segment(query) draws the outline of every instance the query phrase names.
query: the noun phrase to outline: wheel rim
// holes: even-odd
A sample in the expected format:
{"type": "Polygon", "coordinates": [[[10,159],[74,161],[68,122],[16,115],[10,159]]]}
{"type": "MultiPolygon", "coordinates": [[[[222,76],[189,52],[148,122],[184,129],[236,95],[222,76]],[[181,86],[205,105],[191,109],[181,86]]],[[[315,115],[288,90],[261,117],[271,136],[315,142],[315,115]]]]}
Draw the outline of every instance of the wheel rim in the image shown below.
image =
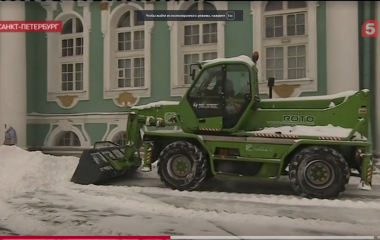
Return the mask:
{"type": "Polygon", "coordinates": [[[170,176],[174,179],[178,180],[182,180],[188,176],[192,171],[192,166],[191,162],[186,156],[179,154],[170,158],[168,162],[168,172],[170,176]]]}
{"type": "Polygon", "coordinates": [[[320,160],[315,160],[307,164],[304,171],[304,176],[307,183],[312,187],[316,189],[324,189],[328,187],[333,183],[335,176],[335,174],[331,165],[324,162],[320,160]]]}

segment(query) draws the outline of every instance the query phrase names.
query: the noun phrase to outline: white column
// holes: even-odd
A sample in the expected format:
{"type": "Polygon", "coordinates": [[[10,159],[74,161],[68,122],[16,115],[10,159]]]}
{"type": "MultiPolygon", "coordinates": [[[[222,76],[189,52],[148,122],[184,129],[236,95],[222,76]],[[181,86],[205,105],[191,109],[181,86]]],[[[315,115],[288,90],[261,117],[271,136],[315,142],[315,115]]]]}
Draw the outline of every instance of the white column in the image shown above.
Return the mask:
{"type": "MultiPolygon", "coordinates": [[[[11,126],[17,131],[18,144],[17,145],[21,147],[26,147],[26,97],[27,99],[26,92],[26,38],[25,33],[0,33],[0,121],[1,145],[4,138],[4,124],[11,126]]],[[[3,2],[0,6],[0,19],[3,21],[25,21],[25,2],[3,2]]]]}
{"type": "MultiPolygon", "coordinates": [[[[377,133],[373,134],[372,136],[377,138],[377,146],[373,146],[373,149],[378,153],[380,153],[380,125],[378,120],[380,119],[380,69],[380,37],[376,38],[376,89],[371,91],[371,93],[376,95],[377,113],[376,115],[377,121],[376,120],[377,126],[377,133]]],[[[380,16],[380,2],[377,2],[376,7],[377,20],[380,16]]]]}
{"type": "Polygon", "coordinates": [[[357,1],[341,1],[327,1],[326,6],[327,23],[326,26],[327,52],[327,90],[328,94],[332,94],[344,91],[359,89],[359,58],[358,51],[359,47],[358,32],[358,5],[357,1]]]}

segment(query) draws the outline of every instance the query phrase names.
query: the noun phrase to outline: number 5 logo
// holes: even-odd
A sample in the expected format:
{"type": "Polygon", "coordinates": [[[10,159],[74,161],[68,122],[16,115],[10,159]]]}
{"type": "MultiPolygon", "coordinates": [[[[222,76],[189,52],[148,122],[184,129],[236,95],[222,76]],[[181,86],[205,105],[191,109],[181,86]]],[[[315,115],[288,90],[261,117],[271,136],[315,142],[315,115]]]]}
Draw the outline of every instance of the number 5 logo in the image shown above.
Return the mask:
{"type": "Polygon", "coordinates": [[[378,20],[367,20],[362,26],[362,37],[378,37],[378,20]]]}

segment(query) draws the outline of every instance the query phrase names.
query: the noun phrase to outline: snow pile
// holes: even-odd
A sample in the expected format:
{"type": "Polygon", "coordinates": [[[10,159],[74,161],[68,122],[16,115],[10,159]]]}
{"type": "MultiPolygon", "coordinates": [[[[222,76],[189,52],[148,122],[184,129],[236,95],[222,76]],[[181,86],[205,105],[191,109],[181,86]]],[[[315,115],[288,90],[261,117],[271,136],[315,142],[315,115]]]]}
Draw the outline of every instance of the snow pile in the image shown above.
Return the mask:
{"type": "MultiPolygon", "coordinates": [[[[303,136],[314,136],[335,137],[339,137],[344,138],[348,137],[352,129],[339,127],[330,124],[326,126],[298,126],[300,125],[292,126],[272,127],[264,128],[263,130],[248,132],[253,134],[257,133],[278,134],[291,134],[303,136]]],[[[356,133],[355,136],[360,138],[360,134],[356,133]]]]}
{"type": "Polygon", "coordinates": [[[68,184],[70,183],[70,179],[78,163],[78,158],[74,157],[56,157],[44,154],[40,152],[29,152],[14,146],[0,146],[0,187],[1,197],[5,197],[4,195],[15,193],[20,193],[31,192],[43,188],[54,188],[58,186],[68,184]]]}
{"type": "Polygon", "coordinates": [[[332,108],[336,106],[334,102],[330,102],[329,107],[330,108],[332,108]]]}
{"type": "Polygon", "coordinates": [[[321,100],[331,100],[345,97],[345,101],[350,97],[359,92],[357,91],[346,91],[340,93],[328,95],[315,96],[299,97],[280,98],[264,99],[260,100],[263,102],[267,102],[292,101],[311,101],[316,100],[314,101],[321,100]]]}
{"type": "Polygon", "coordinates": [[[135,106],[131,108],[131,110],[140,109],[155,107],[168,106],[175,106],[179,104],[179,102],[175,101],[160,101],[158,102],[154,102],[144,105],[135,106]]]}

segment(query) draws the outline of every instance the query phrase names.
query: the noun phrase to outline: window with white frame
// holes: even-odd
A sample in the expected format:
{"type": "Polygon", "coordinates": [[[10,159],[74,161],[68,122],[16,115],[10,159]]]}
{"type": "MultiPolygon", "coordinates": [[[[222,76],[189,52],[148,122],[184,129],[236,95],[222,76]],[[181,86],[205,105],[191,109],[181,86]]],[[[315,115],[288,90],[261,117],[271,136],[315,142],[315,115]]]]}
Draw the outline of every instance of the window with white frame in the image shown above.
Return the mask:
{"type": "MultiPolygon", "coordinates": [[[[182,49],[181,49],[183,57],[183,64],[182,85],[188,85],[192,83],[192,80],[190,76],[190,65],[199,61],[208,60],[217,58],[217,41],[218,43],[217,34],[217,22],[209,22],[183,21],[182,24],[182,49]]],[[[193,4],[187,9],[188,11],[199,10],[208,10],[217,11],[213,4],[205,2],[199,2],[193,4]]]]}
{"type": "Polygon", "coordinates": [[[83,91],[83,49],[84,45],[83,38],[83,26],[81,20],[78,18],[72,18],[63,23],[62,31],[60,37],[61,55],[60,59],[61,83],[61,91],[83,91]]]}
{"type": "Polygon", "coordinates": [[[145,36],[144,27],[144,22],[137,19],[137,14],[142,14],[138,11],[128,11],[121,16],[118,22],[116,31],[117,37],[117,50],[116,54],[117,60],[117,83],[116,88],[136,88],[145,86],[145,81],[144,70],[145,66],[144,61],[145,36]]]}
{"type": "Polygon", "coordinates": [[[121,146],[127,145],[126,144],[126,140],[125,142],[126,136],[126,131],[121,131],[117,133],[113,138],[113,142],[121,146]]]}
{"type": "Polygon", "coordinates": [[[62,131],[61,133],[57,135],[55,145],[58,146],[81,146],[81,144],[79,138],[76,133],[75,133],[72,131],[62,131]]]}
{"type": "Polygon", "coordinates": [[[264,14],[264,32],[263,45],[265,49],[264,55],[265,57],[265,67],[266,79],[273,77],[277,80],[291,80],[307,78],[307,52],[308,40],[307,27],[307,6],[305,1],[268,1],[265,7],[264,14]]]}

